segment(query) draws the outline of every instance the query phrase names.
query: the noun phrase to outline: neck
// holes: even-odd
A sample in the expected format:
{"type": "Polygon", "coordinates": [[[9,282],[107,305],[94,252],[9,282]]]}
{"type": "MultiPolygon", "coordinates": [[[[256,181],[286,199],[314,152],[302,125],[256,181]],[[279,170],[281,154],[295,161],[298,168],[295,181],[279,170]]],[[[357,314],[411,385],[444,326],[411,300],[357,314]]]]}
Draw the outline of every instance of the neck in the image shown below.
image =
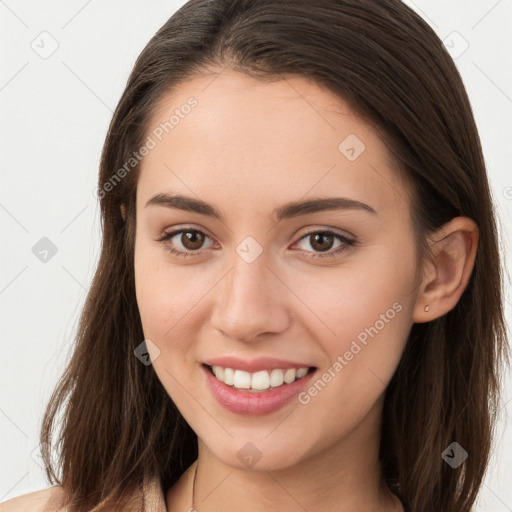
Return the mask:
{"type": "MultiPolygon", "coordinates": [[[[207,448],[199,439],[197,469],[193,506],[199,512],[215,512],[229,510],[243,510],[249,512],[262,512],[271,509],[287,512],[304,510],[349,512],[355,510],[370,510],[378,512],[394,512],[403,511],[399,501],[390,491],[383,480],[378,459],[380,423],[380,408],[371,411],[358,427],[338,443],[303,460],[297,465],[275,470],[258,470],[257,465],[250,470],[234,468],[226,464],[207,448]]],[[[195,464],[189,468],[187,479],[188,506],[191,506],[195,464]]]]}

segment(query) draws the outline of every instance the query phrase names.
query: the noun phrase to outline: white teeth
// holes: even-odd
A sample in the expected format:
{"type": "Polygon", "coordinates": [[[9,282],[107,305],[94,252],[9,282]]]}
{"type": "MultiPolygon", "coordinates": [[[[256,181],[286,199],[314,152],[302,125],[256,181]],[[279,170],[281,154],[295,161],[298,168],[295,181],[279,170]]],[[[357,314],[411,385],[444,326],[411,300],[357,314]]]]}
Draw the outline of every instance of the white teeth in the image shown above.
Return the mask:
{"type": "Polygon", "coordinates": [[[297,378],[301,378],[305,376],[307,373],[308,369],[306,368],[301,368],[297,370],[296,375],[297,378]]]}
{"type": "Polygon", "coordinates": [[[225,375],[224,370],[225,369],[219,366],[212,366],[212,369],[215,375],[219,380],[224,381],[225,375]]]}
{"type": "Polygon", "coordinates": [[[241,389],[247,389],[251,388],[251,374],[247,372],[239,370],[234,371],[233,384],[236,388],[241,389]]]}
{"type": "Polygon", "coordinates": [[[234,374],[234,370],[230,368],[225,368],[224,371],[224,380],[225,384],[229,385],[233,385],[234,384],[233,380],[234,374]]]}
{"type": "Polygon", "coordinates": [[[218,366],[212,366],[212,370],[217,379],[228,385],[233,386],[238,389],[259,391],[263,391],[272,388],[276,388],[284,384],[290,384],[296,380],[305,376],[308,372],[308,368],[290,368],[285,370],[281,369],[274,369],[269,372],[264,370],[252,373],[240,370],[236,370],[229,368],[225,368],[218,366]]]}
{"type": "Polygon", "coordinates": [[[284,382],[288,384],[293,382],[295,380],[296,374],[296,370],[292,368],[288,369],[287,369],[284,374],[284,382]]]}
{"type": "Polygon", "coordinates": [[[279,369],[275,369],[271,371],[270,378],[270,385],[273,387],[277,387],[283,384],[284,380],[284,375],[283,370],[279,369]]]}
{"type": "Polygon", "coordinates": [[[262,390],[270,388],[270,379],[268,371],[259,371],[252,374],[251,379],[251,388],[257,390],[262,390]]]}

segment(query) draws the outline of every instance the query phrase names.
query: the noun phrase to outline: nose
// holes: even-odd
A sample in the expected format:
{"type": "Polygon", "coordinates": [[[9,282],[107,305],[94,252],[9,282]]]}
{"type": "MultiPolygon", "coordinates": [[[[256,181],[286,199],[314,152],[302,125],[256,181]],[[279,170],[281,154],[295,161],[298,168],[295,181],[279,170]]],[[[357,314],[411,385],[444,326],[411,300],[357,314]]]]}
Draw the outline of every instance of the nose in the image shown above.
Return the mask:
{"type": "Polygon", "coordinates": [[[233,267],[215,289],[217,294],[211,319],[212,325],[226,336],[234,340],[244,342],[255,342],[267,337],[266,335],[283,333],[289,326],[291,317],[287,302],[291,294],[284,283],[268,265],[267,258],[262,254],[255,260],[249,263],[235,253],[233,260],[233,267]]]}

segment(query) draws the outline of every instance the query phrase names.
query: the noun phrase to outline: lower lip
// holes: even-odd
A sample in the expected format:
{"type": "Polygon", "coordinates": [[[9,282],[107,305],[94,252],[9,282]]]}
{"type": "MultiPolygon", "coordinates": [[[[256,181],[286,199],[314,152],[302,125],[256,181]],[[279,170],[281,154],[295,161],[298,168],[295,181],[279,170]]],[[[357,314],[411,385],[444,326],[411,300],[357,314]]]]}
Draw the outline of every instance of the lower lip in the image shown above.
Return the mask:
{"type": "Polygon", "coordinates": [[[273,390],[255,393],[244,391],[238,391],[232,387],[218,380],[211,372],[208,366],[201,365],[201,369],[205,374],[208,384],[213,395],[221,405],[231,412],[242,415],[253,416],[268,414],[278,410],[294,399],[309,383],[317,370],[312,371],[305,376],[297,380],[290,384],[285,384],[273,390]]]}

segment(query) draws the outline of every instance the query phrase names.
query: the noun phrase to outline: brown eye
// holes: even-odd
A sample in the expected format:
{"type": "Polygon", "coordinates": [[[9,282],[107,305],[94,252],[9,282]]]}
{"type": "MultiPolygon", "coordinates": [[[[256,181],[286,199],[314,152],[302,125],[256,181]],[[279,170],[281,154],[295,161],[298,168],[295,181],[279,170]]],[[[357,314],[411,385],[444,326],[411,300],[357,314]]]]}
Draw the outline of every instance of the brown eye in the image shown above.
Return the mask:
{"type": "Polygon", "coordinates": [[[310,243],[312,248],[319,251],[326,251],[332,248],[334,240],[334,236],[330,234],[318,233],[310,235],[310,243]]]}
{"type": "MultiPolygon", "coordinates": [[[[186,228],[166,233],[157,241],[161,242],[166,250],[175,255],[183,257],[192,256],[196,255],[203,250],[205,241],[211,239],[206,234],[198,230],[186,228]]],[[[213,245],[211,242],[209,246],[213,245]]]]}
{"type": "Polygon", "coordinates": [[[205,238],[203,234],[197,231],[188,230],[190,231],[183,231],[180,240],[183,246],[187,249],[192,251],[200,249],[203,243],[205,238]]]}
{"type": "Polygon", "coordinates": [[[298,244],[308,245],[309,248],[302,247],[305,251],[305,256],[308,258],[324,258],[340,256],[351,248],[357,245],[357,242],[342,235],[329,230],[323,230],[319,231],[311,232],[301,237],[298,244]],[[337,241],[339,245],[335,245],[337,241]]]}

